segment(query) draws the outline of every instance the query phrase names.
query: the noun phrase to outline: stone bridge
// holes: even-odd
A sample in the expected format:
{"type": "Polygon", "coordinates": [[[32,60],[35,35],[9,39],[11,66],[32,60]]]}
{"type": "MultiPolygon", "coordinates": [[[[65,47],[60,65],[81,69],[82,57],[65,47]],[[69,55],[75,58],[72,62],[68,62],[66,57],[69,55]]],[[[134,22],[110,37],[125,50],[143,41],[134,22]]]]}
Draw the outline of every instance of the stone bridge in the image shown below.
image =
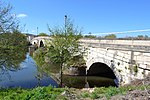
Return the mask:
{"type": "Polygon", "coordinates": [[[133,80],[138,79],[142,79],[148,75],[149,72],[150,74],[150,41],[138,40],[95,40],[83,39],[79,41],[83,47],[87,49],[87,51],[85,57],[87,69],[87,75],[98,75],[113,78],[118,80],[120,86],[121,85],[127,84],[129,83],[133,80]]]}
{"type": "MultiPolygon", "coordinates": [[[[85,57],[87,69],[86,67],[87,73],[85,74],[90,75],[96,75],[113,78],[118,80],[119,85],[129,84],[132,80],[138,79],[142,79],[147,76],[150,72],[150,40],[102,40],[86,39],[82,39],[79,41],[81,45],[86,51],[84,58],[85,57]]],[[[41,46],[43,45],[46,45],[46,41],[50,40],[52,38],[45,36],[41,37],[40,35],[40,37],[36,37],[31,40],[32,45],[37,44],[39,48],[41,46]]]]}
{"type": "Polygon", "coordinates": [[[39,36],[34,38],[29,42],[33,45],[37,45],[35,46],[41,47],[45,46],[47,41],[51,40],[51,37],[49,36],[39,36]]]}

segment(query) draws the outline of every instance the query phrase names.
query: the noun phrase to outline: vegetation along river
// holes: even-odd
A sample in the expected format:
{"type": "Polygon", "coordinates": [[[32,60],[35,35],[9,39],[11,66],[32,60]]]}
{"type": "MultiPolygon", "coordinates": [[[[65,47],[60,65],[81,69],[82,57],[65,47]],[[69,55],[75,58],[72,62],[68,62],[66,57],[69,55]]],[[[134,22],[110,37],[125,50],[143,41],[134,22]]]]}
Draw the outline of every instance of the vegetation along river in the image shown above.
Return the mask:
{"type": "Polygon", "coordinates": [[[62,83],[63,86],[78,88],[91,87],[98,86],[96,87],[107,86],[115,86],[114,80],[113,79],[97,76],[80,76],[66,75],[62,75],[62,77],[60,77],[60,72],[58,67],[48,64],[44,67],[42,68],[36,64],[34,60],[30,55],[32,51],[30,47],[30,53],[26,51],[22,50],[10,50],[6,51],[5,49],[5,53],[1,48],[0,55],[0,87],[3,88],[17,87],[28,88],[33,88],[39,86],[48,86],[50,85],[54,87],[59,87],[60,85],[60,83],[62,83]],[[63,79],[59,79],[61,80],[58,79],[61,78],[63,79]]]}

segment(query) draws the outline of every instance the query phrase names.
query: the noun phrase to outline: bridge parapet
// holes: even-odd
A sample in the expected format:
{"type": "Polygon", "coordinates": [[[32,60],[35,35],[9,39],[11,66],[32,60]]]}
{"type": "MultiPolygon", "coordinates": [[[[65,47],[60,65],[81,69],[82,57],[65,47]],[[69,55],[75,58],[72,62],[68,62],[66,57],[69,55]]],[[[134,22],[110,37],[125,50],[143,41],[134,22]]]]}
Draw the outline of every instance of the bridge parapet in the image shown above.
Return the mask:
{"type": "Polygon", "coordinates": [[[141,45],[139,46],[150,46],[150,40],[108,40],[94,39],[88,39],[84,38],[79,40],[81,41],[79,42],[87,43],[91,43],[98,44],[96,43],[101,44],[109,44],[118,45],[116,44],[121,45],[134,45],[132,46],[136,45],[135,46],[141,45]]]}

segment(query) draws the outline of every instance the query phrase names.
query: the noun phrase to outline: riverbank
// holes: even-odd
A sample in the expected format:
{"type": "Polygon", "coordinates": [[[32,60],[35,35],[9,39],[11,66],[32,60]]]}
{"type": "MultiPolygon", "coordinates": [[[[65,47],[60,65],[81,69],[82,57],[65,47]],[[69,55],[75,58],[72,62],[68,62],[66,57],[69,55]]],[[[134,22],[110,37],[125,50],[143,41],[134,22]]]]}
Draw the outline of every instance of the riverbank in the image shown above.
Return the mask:
{"type": "Polygon", "coordinates": [[[149,76],[142,80],[138,80],[131,82],[132,83],[125,86],[117,88],[118,87],[111,87],[87,88],[80,89],[70,88],[64,87],[66,88],[53,88],[52,86],[44,87],[39,87],[31,89],[23,89],[19,88],[7,89],[1,89],[0,92],[0,100],[42,100],[40,99],[45,100],[94,100],[116,100],[149,100],[150,98],[150,76],[149,76]]]}
{"type": "Polygon", "coordinates": [[[94,100],[105,100],[109,99],[114,100],[131,100],[131,98],[135,98],[135,100],[149,100],[150,96],[149,98],[148,96],[150,92],[150,87],[148,86],[132,87],[134,86],[123,87],[119,88],[113,87],[104,88],[106,87],[94,88],[86,88],[82,89],[68,88],[53,88],[49,86],[50,87],[38,87],[34,89],[19,89],[21,88],[13,89],[2,89],[0,92],[0,100],[42,100],[40,99],[47,100],[94,100]],[[146,87],[146,91],[145,89],[146,87]]]}
{"type": "Polygon", "coordinates": [[[116,100],[130,100],[134,98],[136,99],[134,100],[149,100],[150,98],[149,96],[150,92],[150,84],[148,85],[142,85],[136,86],[130,85],[122,87],[116,88],[118,87],[112,87],[104,88],[106,87],[92,88],[85,88],[81,89],[69,88],[54,88],[50,86],[48,87],[39,87],[32,89],[23,89],[19,88],[13,89],[1,89],[0,92],[0,100],[42,100],[40,99],[47,100],[94,100],[109,100],[107,99],[116,100]]]}

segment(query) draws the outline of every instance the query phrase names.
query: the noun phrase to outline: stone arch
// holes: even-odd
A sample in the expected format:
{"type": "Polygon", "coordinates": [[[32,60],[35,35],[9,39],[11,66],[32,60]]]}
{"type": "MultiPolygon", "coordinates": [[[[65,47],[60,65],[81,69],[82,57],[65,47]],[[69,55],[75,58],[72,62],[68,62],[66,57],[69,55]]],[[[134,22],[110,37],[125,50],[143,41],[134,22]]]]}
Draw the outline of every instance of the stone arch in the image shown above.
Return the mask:
{"type": "Polygon", "coordinates": [[[107,65],[103,63],[99,62],[96,62],[92,64],[87,71],[87,75],[90,76],[98,76],[105,77],[109,78],[116,79],[116,77],[112,69],[107,65]]]}
{"type": "Polygon", "coordinates": [[[33,45],[38,44],[38,40],[34,39],[31,41],[32,46],[33,45]]]}
{"type": "Polygon", "coordinates": [[[44,44],[42,40],[41,39],[39,47],[44,47],[44,44]]]}

